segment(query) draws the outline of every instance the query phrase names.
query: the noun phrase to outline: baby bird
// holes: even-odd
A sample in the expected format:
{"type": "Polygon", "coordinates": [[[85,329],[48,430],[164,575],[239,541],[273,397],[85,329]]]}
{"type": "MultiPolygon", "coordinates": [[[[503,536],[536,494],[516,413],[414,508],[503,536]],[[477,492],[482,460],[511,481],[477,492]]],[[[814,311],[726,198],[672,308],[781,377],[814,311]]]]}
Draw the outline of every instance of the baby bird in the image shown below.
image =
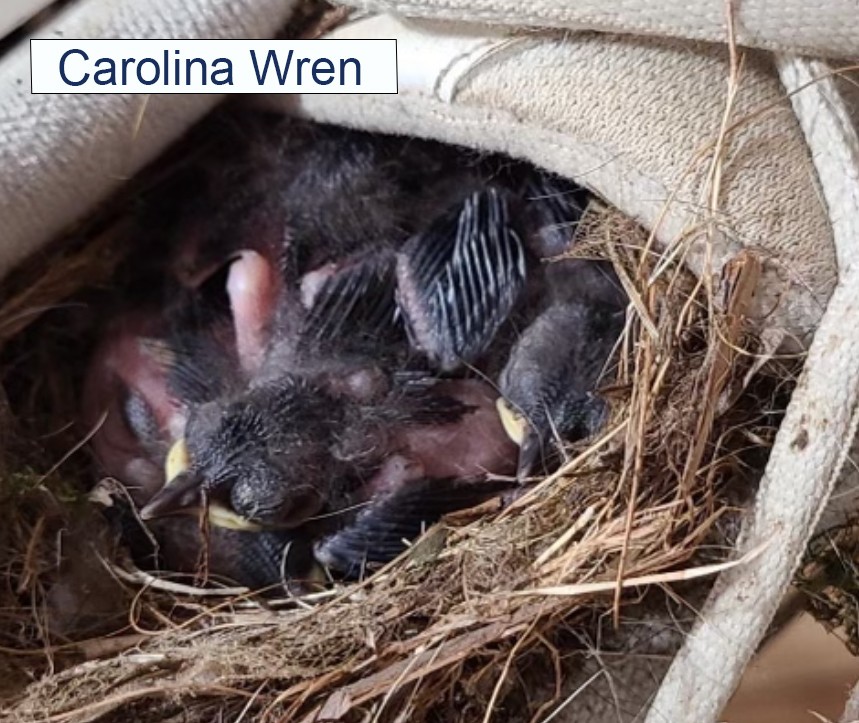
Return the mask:
{"type": "MultiPolygon", "coordinates": [[[[618,335],[622,307],[611,272],[578,272],[570,261],[562,274],[544,260],[566,251],[585,200],[582,191],[525,165],[427,142],[379,136],[288,120],[241,115],[218,146],[223,157],[187,169],[154,204],[144,231],[159,238],[168,259],[142,284],[162,288],[122,317],[93,359],[85,396],[86,419],[109,412],[92,445],[102,470],[126,483],[144,519],[154,521],[159,542],[180,556],[190,529],[187,517],[178,544],[174,515],[204,510],[211,525],[209,569],[241,581],[267,582],[304,575],[309,562],[303,552],[290,567],[287,549],[313,550],[316,558],[346,577],[393,558],[426,526],[447,512],[483,501],[529,472],[551,440],[591,432],[602,414],[593,389],[618,335]],[[505,400],[498,415],[496,378],[505,400]]],[[[187,559],[169,565],[188,569],[187,559]]]]}

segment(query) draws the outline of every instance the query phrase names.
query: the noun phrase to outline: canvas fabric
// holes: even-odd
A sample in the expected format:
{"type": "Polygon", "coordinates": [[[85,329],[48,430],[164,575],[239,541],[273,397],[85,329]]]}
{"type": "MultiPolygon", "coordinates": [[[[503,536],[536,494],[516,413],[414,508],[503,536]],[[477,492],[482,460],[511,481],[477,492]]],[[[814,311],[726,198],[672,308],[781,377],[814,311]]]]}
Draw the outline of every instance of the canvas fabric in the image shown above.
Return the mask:
{"type": "MultiPolygon", "coordinates": [[[[24,39],[0,59],[0,220],[0,277],[45,242],[90,213],[96,204],[127,180],[223,98],[217,95],[116,95],[30,94],[29,43],[24,39]]],[[[72,3],[66,11],[37,32],[36,37],[105,38],[224,38],[271,37],[287,19],[294,0],[130,0],[94,0],[72,3]]]]}
{"type": "Polygon", "coordinates": [[[727,8],[732,7],[738,42],[751,47],[828,57],[859,57],[859,8],[853,0],[677,0],[534,0],[527,2],[511,0],[356,0],[353,4],[367,10],[406,17],[508,25],[514,27],[583,29],[693,39],[723,43],[727,36],[727,8]]]}
{"type": "MultiPolygon", "coordinates": [[[[859,481],[841,471],[855,434],[859,368],[855,329],[859,327],[859,146],[855,125],[856,90],[830,76],[831,65],[797,56],[801,52],[840,58],[859,57],[859,11],[852,0],[818,2],[750,0],[737,4],[737,39],[746,44],[782,53],[748,51],[725,135],[720,133],[727,101],[729,68],[723,2],[630,0],[516,4],[504,1],[417,0],[383,5],[396,13],[433,19],[424,22],[389,16],[367,17],[335,32],[346,37],[397,37],[402,72],[399,96],[310,96],[264,100],[286,111],[366,129],[422,136],[510,154],[577,179],[650,228],[661,247],[678,251],[698,274],[717,275],[724,262],[746,247],[763,257],[767,273],[755,308],[772,350],[808,346],[808,360],[773,449],[757,498],[745,521],[740,550],[762,549],[754,561],[721,575],[671,665],[643,667],[633,657],[609,662],[604,677],[584,671],[567,681],[576,696],[555,720],[641,720],[677,723],[715,721],[767,627],[812,531],[855,509],[849,495],[859,481]],[[520,26],[607,30],[628,34],[520,31],[520,26]],[[717,147],[722,165],[714,203],[710,171],[717,147]],[[836,481],[840,506],[823,514],[836,481]],[[618,712],[617,690],[636,702],[618,712]]],[[[30,96],[26,84],[26,51],[18,48],[0,61],[0,216],[6,222],[0,236],[0,275],[95,205],[217,101],[214,96],[133,97],[117,96],[30,96]]],[[[273,0],[133,2],[93,0],[76,5],[60,22],[80,36],[221,37],[270,35],[288,13],[287,3],[273,0]]]]}
{"type": "Polygon", "coordinates": [[[16,0],[16,3],[5,3],[0,6],[0,39],[8,33],[22,25],[26,21],[35,15],[49,5],[52,0],[16,0]]]}

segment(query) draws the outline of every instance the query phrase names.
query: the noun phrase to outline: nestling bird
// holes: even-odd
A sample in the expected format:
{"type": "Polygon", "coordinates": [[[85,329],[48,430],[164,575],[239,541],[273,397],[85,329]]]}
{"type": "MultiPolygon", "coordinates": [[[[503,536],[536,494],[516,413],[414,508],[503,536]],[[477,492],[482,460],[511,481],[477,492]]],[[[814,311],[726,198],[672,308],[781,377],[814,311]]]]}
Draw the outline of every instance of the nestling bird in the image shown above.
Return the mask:
{"type": "Polygon", "coordinates": [[[520,447],[517,474],[522,478],[536,470],[545,471],[557,460],[565,442],[590,436],[602,426],[607,413],[607,404],[595,391],[612,361],[625,320],[623,292],[613,283],[613,273],[603,264],[565,258],[550,267],[541,310],[513,345],[499,379],[499,411],[508,431],[520,447]]]}
{"type": "MultiPolygon", "coordinates": [[[[103,471],[124,481],[145,518],[163,525],[162,544],[171,547],[171,515],[205,509],[212,524],[210,568],[239,580],[278,578],[285,569],[270,548],[313,547],[317,558],[343,575],[358,575],[366,565],[390,560],[427,525],[446,513],[484,500],[531,470],[554,435],[562,439],[593,432],[601,414],[594,388],[620,331],[624,303],[610,270],[576,270],[583,262],[543,263],[566,250],[586,197],[581,189],[522,164],[433,143],[245,114],[226,124],[230,159],[205,160],[172,184],[145,226],[170,252],[153,277],[160,290],[122,315],[94,357],[84,401],[87,421],[108,409],[108,417],[92,444],[103,471]],[[497,384],[506,400],[499,416],[497,384]]],[[[288,578],[303,575],[304,562],[285,571],[288,578]]]]}

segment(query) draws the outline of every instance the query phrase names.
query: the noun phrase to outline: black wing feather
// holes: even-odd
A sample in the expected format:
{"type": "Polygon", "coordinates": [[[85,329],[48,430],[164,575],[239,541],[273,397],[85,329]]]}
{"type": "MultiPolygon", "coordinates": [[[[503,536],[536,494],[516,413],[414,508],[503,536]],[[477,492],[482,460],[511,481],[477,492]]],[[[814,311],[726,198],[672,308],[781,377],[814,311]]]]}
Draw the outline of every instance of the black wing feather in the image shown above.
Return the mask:
{"type": "Polygon", "coordinates": [[[301,331],[302,344],[310,344],[334,346],[344,351],[352,342],[377,341],[401,333],[401,327],[396,312],[394,258],[393,253],[385,251],[368,255],[347,263],[324,282],[315,299],[301,331]]]}
{"type": "Polygon", "coordinates": [[[439,218],[424,232],[410,239],[400,253],[398,267],[398,305],[414,344],[442,369],[448,371],[477,359],[486,349],[514,307],[525,284],[526,274],[525,250],[520,236],[510,218],[507,195],[494,187],[474,193],[458,206],[439,218]]]}
{"type": "Polygon", "coordinates": [[[416,480],[393,492],[375,497],[357,515],[351,523],[315,544],[316,559],[346,577],[355,577],[365,570],[385,564],[401,554],[411,542],[446,514],[476,505],[510,487],[509,483],[484,480],[469,480],[444,478],[416,480]]]}

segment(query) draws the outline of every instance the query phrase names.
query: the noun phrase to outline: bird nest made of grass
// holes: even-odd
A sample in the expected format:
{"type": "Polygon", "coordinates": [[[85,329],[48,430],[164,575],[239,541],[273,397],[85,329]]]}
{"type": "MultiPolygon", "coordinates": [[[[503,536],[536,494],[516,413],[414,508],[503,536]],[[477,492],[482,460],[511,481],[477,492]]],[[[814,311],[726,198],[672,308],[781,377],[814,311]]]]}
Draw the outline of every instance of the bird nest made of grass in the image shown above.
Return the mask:
{"type": "Polygon", "coordinates": [[[367,579],[301,598],[264,599],[247,590],[199,587],[156,578],[133,567],[87,494],[94,480],[81,449],[85,442],[71,432],[88,330],[68,327],[64,313],[88,289],[105,283],[123,250],[117,229],[86,228],[87,242],[36,261],[7,282],[0,314],[3,372],[0,537],[4,575],[0,604],[3,694],[10,700],[2,716],[11,720],[82,721],[86,720],[197,721],[228,720],[546,720],[566,701],[563,683],[602,642],[620,654],[631,649],[631,636],[622,634],[626,621],[683,608],[718,570],[743,562],[731,554],[738,514],[751,497],[791,385],[789,369],[760,371],[746,317],[760,265],[753,251],[739,254],[718,279],[696,279],[673,258],[656,252],[647,233],[618,212],[593,203],[580,227],[577,253],[611,261],[630,298],[617,373],[602,389],[613,412],[599,436],[571,446],[560,469],[505,506],[499,500],[446,517],[393,562],[367,579]],[[74,616],[69,601],[97,600],[86,615],[74,616]],[[94,610],[100,627],[88,627],[94,610]]]}

